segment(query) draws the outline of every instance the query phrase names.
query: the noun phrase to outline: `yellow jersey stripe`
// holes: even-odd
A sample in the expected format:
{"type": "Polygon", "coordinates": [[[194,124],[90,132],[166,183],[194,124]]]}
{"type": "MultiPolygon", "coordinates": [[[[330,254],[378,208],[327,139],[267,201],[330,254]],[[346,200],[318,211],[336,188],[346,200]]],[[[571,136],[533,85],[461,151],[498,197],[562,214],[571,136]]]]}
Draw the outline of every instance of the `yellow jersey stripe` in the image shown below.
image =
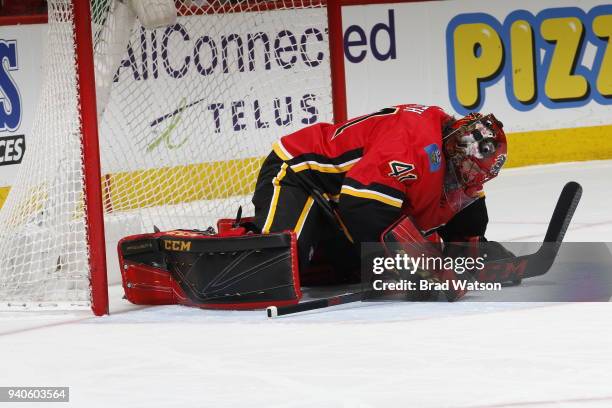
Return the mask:
{"type": "Polygon", "coordinates": [[[287,161],[293,158],[287,151],[282,144],[280,140],[274,142],[272,147],[274,152],[284,161],[287,161]]]}
{"type": "Polygon", "coordinates": [[[314,199],[310,196],[309,196],[298,219],[294,229],[298,239],[299,237],[301,232],[304,225],[306,219],[313,205],[314,201],[314,199]]]}
{"type": "Polygon", "coordinates": [[[273,195],[267,217],[262,230],[263,233],[268,233],[272,225],[277,207],[281,189],[280,182],[284,178],[286,174],[287,164],[283,163],[277,175],[273,178],[272,183],[274,186],[273,195]]]}
{"type": "Polygon", "coordinates": [[[401,208],[404,201],[376,191],[364,189],[357,189],[353,187],[344,185],[341,190],[341,194],[349,195],[361,198],[372,199],[397,208],[401,208]]]}
{"type": "Polygon", "coordinates": [[[327,164],[318,163],[313,161],[308,161],[291,166],[292,170],[297,173],[308,169],[313,170],[324,173],[341,173],[348,172],[359,159],[359,158],[339,165],[327,164]]]}

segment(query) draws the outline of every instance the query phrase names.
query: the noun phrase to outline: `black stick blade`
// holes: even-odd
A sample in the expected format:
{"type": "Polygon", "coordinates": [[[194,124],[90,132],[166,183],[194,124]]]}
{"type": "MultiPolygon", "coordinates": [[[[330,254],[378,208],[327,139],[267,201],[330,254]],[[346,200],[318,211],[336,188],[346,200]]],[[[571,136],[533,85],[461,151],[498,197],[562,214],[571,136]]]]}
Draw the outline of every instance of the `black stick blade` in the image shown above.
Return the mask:
{"type": "Polygon", "coordinates": [[[500,282],[519,281],[525,278],[540,276],[548,272],[554,262],[582,194],[582,187],[576,182],[571,181],[565,185],[559,197],[546,232],[544,242],[538,251],[532,254],[493,261],[485,263],[487,267],[478,273],[477,280],[483,282],[500,282]]]}
{"type": "Polygon", "coordinates": [[[565,185],[561,193],[555,208],[544,239],[544,242],[562,242],[567,231],[567,229],[582,195],[582,188],[579,183],[572,181],[565,185]]]}

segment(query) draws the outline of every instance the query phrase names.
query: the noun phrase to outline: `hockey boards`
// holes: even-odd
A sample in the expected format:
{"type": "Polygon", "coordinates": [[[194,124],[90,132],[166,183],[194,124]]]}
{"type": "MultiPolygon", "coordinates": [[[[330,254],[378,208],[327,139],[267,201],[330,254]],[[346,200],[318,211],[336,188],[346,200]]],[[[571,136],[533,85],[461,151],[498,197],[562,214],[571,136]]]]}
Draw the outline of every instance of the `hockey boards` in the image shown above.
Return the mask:
{"type": "MultiPolygon", "coordinates": [[[[523,279],[539,276],[546,274],[553,264],[582,195],[582,188],[580,184],[572,181],[565,185],[559,197],[547,229],[544,241],[538,251],[532,254],[487,262],[484,269],[474,278],[480,282],[517,282],[523,279]]],[[[277,307],[273,306],[267,308],[267,316],[271,318],[301,312],[319,309],[363,300],[366,292],[355,292],[338,295],[332,297],[304,302],[293,305],[277,307]]]]}
{"type": "Polygon", "coordinates": [[[582,187],[576,182],[571,181],[565,185],[557,202],[547,229],[544,241],[538,251],[532,254],[487,262],[484,269],[475,275],[475,280],[479,282],[517,282],[523,279],[544,275],[550,269],[553,264],[572,218],[582,195],[582,187]]]}

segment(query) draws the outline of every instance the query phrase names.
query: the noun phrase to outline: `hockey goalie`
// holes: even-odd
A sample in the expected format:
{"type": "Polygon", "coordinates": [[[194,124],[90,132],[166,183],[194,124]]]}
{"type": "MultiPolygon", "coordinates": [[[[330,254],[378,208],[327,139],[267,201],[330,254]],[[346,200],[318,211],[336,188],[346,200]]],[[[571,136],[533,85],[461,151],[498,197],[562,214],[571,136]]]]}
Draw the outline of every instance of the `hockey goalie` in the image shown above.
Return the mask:
{"type": "MultiPolygon", "coordinates": [[[[298,303],[302,286],[354,283],[360,280],[360,243],[401,241],[408,246],[425,242],[446,243],[457,242],[478,243],[484,241],[488,220],[483,184],[497,176],[506,160],[507,146],[502,124],[492,115],[473,114],[457,119],[435,106],[406,104],[391,107],[337,124],[319,123],[285,136],[277,141],[261,167],[252,201],[255,208],[254,218],[220,220],[216,231],[171,231],[127,237],[119,243],[119,255],[127,299],[136,304],[181,304],[213,308],[247,309],[298,303]]],[[[457,279],[452,270],[429,271],[429,278],[441,281],[457,279]]],[[[490,259],[512,256],[500,245],[487,245],[490,259]]],[[[449,300],[460,299],[464,292],[455,291],[446,294],[449,300]]]]}

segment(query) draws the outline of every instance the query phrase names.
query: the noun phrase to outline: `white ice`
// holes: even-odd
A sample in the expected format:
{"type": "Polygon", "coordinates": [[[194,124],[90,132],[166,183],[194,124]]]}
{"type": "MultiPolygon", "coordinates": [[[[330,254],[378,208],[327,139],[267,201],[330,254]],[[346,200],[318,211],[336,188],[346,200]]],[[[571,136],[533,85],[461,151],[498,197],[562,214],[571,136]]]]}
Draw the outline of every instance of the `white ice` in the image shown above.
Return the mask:
{"type": "MultiPolygon", "coordinates": [[[[136,307],[121,299],[121,287],[111,287],[111,316],[96,318],[86,313],[0,313],[0,386],[70,386],[70,403],[51,405],[77,407],[429,407],[483,408],[514,407],[611,407],[612,399],[612,303],[414,303],[356,304],[270,320],[261,312],[208,311],[181,307],[136,307]]],[[[612,160],[509,169],[488,186],[489,238],[502,241],[541,241],[558,194],[566,181],[575,180],[584,186],[584,195],[566,239],[570,241],[612,241],[612,160]]]]}

